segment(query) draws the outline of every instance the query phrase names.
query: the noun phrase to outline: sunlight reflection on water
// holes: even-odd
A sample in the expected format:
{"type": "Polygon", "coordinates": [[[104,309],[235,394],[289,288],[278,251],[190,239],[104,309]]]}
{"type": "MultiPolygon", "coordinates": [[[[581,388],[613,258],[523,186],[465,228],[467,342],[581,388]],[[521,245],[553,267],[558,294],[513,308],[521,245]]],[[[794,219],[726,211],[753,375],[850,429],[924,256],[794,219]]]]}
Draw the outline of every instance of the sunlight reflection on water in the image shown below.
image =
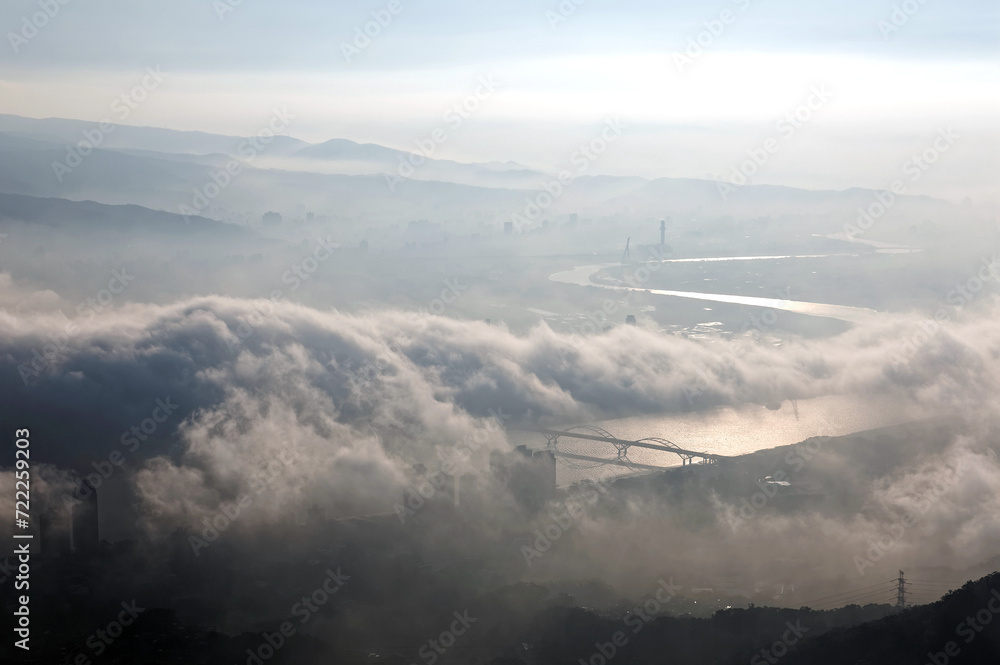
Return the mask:
{"type": "MultiPolygon", "coordinates": [[[[638,416],[587,423],[573,423],[551,428],[560,429],[586,424],[602,428],[621,440],[636,440],[648,437],[666,438],[684,449],[734,456],[769,448],[797,443],[813,436],[837,436],[906,422],[922,415],[883,399],[867,397],[828,396],[794,402],[785,401],[777,411],[754,404],[713,409],[709,411],[638,416]]],[[[586,478],[608,477],[635,473],[629,469],[612,465],[594,466],[589,462],[559,459],[558,481],[561,486],[586,478]]],[[[616,451],[611,445],[585,440],[561,439],[558,448],[566,452],[613,459],[616,451]]],[[[669,453],[633,448],[629,453],[630,461],[660,466],[680,465],[680,458],[669,453]]],[[[513,432],[508,434],[512,442],[538,448],[545,446],[545,438],[539,434],[513,432]]]]}

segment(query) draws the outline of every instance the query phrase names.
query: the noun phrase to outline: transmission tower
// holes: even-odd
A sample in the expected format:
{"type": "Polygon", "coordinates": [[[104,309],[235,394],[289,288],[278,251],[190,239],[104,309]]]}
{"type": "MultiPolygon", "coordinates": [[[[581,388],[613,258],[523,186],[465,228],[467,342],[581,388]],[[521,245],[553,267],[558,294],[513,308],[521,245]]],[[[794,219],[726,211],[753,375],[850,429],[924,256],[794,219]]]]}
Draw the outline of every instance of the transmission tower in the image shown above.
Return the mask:
{"type": "Polygon", "coordinates": [[[896,607],[902,609],[906,608],[906,582],[904,577],[904,573],[901,569],[899,572],[899,577],[897,581],[897,600],[896,607]]]}

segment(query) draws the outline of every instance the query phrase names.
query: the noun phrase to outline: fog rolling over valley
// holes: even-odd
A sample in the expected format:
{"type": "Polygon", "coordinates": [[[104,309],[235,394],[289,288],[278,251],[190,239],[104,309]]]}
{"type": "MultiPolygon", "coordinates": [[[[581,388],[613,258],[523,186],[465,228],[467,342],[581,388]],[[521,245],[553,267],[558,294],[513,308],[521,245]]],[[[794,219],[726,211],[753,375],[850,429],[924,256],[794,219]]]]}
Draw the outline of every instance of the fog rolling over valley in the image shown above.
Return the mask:
{"type": "Polygon", "coordinates": [[[986,664],[1000,660],[1000,226],[997,219],[997,9],[989,3],[690,3],[456,3],[175,2],[153,7],[118,1],[11,0],[0,16],[0,422],[0,580],[4,663],[566,665],[651,664],[986,664]]]}

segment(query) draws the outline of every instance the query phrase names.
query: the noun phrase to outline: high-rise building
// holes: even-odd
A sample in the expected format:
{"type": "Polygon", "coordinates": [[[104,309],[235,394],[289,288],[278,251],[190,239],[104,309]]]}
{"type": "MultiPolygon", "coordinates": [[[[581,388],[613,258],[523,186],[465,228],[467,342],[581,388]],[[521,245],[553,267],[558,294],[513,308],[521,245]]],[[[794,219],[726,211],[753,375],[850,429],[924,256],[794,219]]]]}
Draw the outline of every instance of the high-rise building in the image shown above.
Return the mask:
{"type": "Polygon", "coordinates": [[[503,466],[501,472],[506,478],[506,485],[512,496],[525,508],[533,512],[541,510],[556,494],[556,460],[554,454],[547,450],[534,451],[522,445],[518,446],[503,466]]]}
{"type": "Polygon", "coordinates": [[[557,467],[555,454],[550,450],[537,450],[532,453],[532,460],[539,491],[547,500],[553,499],[557,493],[557,467]]]}
{"type": "Polygon", "coordinates": [[[325,511],[317,504],[312,504],[314,505],[307,510],[307,526],[322,526],[326,521],[325,511]]]}

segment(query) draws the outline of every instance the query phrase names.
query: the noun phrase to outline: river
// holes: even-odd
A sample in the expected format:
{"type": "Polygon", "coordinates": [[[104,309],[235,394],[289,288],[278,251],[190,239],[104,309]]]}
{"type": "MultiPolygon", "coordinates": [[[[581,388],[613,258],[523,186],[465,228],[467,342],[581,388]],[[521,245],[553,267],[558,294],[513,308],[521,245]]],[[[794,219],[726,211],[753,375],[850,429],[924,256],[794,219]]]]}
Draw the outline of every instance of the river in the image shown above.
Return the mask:
{"type": "MultiPolygon", "coordinates": [[[[666,438],[683,449],[729,456],[743,455],[759,450],[797,443],[814,436],[837,436],[904,423],[925,415],[878,397],[825,396],[793,402],[786,401],[776,410],[753,404],[718,408],[697,412],[656,414],[585,423],[600,428],[621,439],[637,440],[649,437],[666,438]]],[[[590,462],[560,459],[557,472],[559,484],[564,485],[586,478],[611,477],[635,472],[627,468],[611,465],[597,466],[590,462]]],[[[603,458],[613,458],[616,452],[613,446],[593,441],[566,438],[560,440],[559,449],[567,452],[603,458]]],[[[678,466],[681,458],[670,453],[634,448],[629,453],[629,459],[634,462],[658,466],[678,466]]],[[[512,442],[535,448],[545,447],[545,437],[541,434],[510,432],[512,442]]],[[[553,429],[567,429],[570,424],[553,429]]]]}
{"type": "MultiPolygon", "coordinates": [[[[688,291],[679,291],[604,284],[593,282],[592,277],[603,269],[620,265],[608,263],[580,266],[550,275],[549,279],[554,282],[601,288],[610,290],[644,292],[656,295],[695,299],[704,301],[725,303],[767,308],[814,316],[838,319],[852,323],[859,323],[867,321],[878,312],[871,309],[804,301],[688,291]]],[[[664,263],[674,262],[715,261],[741,261],[794,258],[819,258],[832,255],[817,255],[808,257],[794,256],[754,257],[719,257],[699,259],[683,259],[663,260],[664,263]]]]}
{"type": "MultiPolygon", "coordinates": [[[[731,456],[746,454],[758,450],[797,443],[813,436],[837,436],[903,423],[921,416],[884,400],[870,397],[826,396],[783,403],[780,409],[770,409],[754,404],[720,408],[694,413],[672,413],[632,417],[586,424],[606,430],[617,438],[635,440],[650,437],[665,438],[685,449],[731,456]]],[[[871,320],[879,312],[865,308],[783,299],[643,288],[596,283],[591,278],[600,271],[620,264],[608,263],[579,266],[550,275],[550,281],[621,291],[639,291],[659,295],[767,308],[858,323],[871,320]]],[[[611,477],[635,472],[626,468],[560,458],[557,476],[561,485],[587,478],[611,477]]],[[[605,458],[614,458],[615,448],[606,444],[584,440],[562,439],[559,446],[565,452],[605,458]]],[[[668,259],[662,263],[773,260],[799,258],[823,258],[845,254],[754,256],[668,259]]],[[[632,462],[662,466],[680,465],[680,458],[672,454],[634,448],[628,454],[632,462]]],[[[541,435],[517,433],[512,438],[515,442],[541,448],[546,442],[541,435]]],[[[914,252],[920,249],[896,247],[871,241],[877,253],[914,252]]]]}

